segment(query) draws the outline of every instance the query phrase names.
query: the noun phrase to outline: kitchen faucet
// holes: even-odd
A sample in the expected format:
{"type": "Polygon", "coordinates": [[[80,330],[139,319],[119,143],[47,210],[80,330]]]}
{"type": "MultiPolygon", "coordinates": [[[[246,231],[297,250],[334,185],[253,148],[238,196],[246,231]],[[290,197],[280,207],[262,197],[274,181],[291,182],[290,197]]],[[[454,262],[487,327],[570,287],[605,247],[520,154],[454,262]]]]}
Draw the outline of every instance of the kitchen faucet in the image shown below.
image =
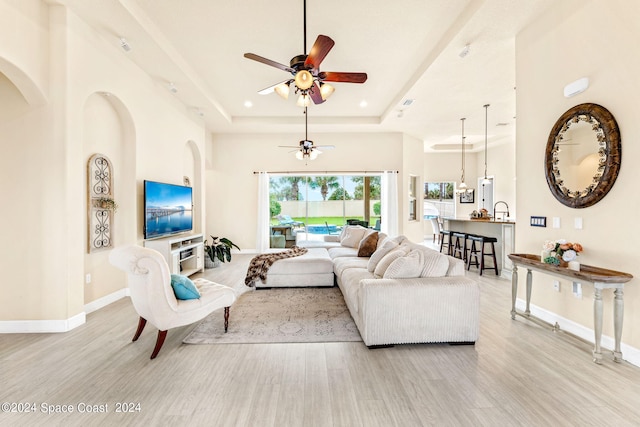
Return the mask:
{"type": "Polygon", "coordinates": [[[494,204],[493,212],[493,216],[494,222],[496,219],[496,213],[501,213],[505,214],[506,212],[506,217],[504,215],[502,219],[504,221],[507,216],[508,218],[509,216],[509,208],[507,203],[503,201],[499,201],[494,204]],[[504,204],[506,208],[506,211],[496,211],[496,206],[501,203],[504,204]]]}

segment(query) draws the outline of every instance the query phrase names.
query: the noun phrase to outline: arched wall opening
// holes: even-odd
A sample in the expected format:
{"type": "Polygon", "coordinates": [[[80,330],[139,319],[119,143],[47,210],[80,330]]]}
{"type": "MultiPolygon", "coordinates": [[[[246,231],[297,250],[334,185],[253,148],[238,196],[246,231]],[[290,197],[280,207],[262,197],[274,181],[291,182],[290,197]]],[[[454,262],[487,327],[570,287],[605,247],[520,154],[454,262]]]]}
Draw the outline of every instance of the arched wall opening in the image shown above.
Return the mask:
{"type": "MultiPolygon", "coordinates": [[[[87,214],[82,225],[85,235],[84,266],[85,271],[84,298],[85,305],[104,298],[108,299],[120,297],[119,293],[124,292],[121,276],[113,274],[113,269],[108,260],[109,251],[115,246],[135,242],[141,232],[138,228],[140,214],[137,199],[136,164],[136,145],[135,128],[131,114],[124,104],[116,95],[106,92],[98,92],[90,95],[84,105],[82,115],[84,172],[83,176],[87,177],[87,161],[96,153],[104,154],[112,163],[112,173],[113,196],[118,205],[117,211],[113,216],[110,247],[89,253],[88,249],[92,231],[89,228],[89,218],[87,214]]],[[[88,213],[88,177],[84,183],[85,204],[88,213]]]]}

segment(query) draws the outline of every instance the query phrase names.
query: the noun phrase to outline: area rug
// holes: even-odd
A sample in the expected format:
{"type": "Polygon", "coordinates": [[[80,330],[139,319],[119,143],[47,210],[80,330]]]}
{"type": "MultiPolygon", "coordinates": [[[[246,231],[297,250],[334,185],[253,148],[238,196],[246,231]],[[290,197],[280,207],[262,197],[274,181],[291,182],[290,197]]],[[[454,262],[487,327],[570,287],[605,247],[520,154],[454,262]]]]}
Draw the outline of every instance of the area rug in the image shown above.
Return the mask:
{"type": "Polygon", "coordinates": [[[189,344],[267,343],[305,343],[362,341],[356,326],[351,316],[338,287],[329,288],[280,288],[253,290],[242,294],[230,309],[229,328],[225,335],[224,331],[222,310],[218,310],[201,321],[182,342],[189,344]]]}

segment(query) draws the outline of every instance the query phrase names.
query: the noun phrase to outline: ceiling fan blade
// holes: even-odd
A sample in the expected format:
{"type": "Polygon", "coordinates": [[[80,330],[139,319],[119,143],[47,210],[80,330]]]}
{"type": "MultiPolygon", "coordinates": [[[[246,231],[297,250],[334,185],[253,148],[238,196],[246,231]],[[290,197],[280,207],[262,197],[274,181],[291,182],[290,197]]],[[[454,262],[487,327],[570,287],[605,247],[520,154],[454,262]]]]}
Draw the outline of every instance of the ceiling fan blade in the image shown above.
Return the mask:
{"type": "Polygon", "coordinates": [[[285,65],[260,56],[252,53],[245,53],[243,57],[254,60],[258,62],[289,72],[296,72],[293,69],[285,65]]]}
{"type": "Polygon", "coordinates": [[[306,68],[310,68],[319,69],[320,64],[332,48],[335,43],[330,37],[323,35],[319,35],[316,40],[309,53],[305,61],[304,65],[306,68]]]}
{"type": "Polygon", "coordinates": [[[322,97],[319,85],[318,85],[317,81],[314,81],[313,86],[313,90],[309,91],[308,93],[312,100],[313,100],[314,104],[320,104],[324,102],[325,101],[322,97]]]}
{"type": "Polygon", "coordinates": [[[335,146],[331,145],[324,145],[315,147],[317,149],[321,149],[325,150],[330,149],[335,149],[335,146]]]}
{"type": "Polygon", "coordinates": [[[285,80],[281,82],[280,82],[258,91],[258,94],[263,95],[269,94],[273,93],[276,87],[281,84],[286,83],[291,80],[285,80]]]}
{"type": "Polygon", "coordinates": [[[284,148],[294,148],[298,149],[301,147],[297,146],[284,146],[280,145],[277,147],[284,148]]]}
{"type": "Polygon", "coordinates": [[[367,74],[358,72],[321,72],[318,77],[323,81],[339,82],[354,83],[364,83],[367,79],[367,74]]]}

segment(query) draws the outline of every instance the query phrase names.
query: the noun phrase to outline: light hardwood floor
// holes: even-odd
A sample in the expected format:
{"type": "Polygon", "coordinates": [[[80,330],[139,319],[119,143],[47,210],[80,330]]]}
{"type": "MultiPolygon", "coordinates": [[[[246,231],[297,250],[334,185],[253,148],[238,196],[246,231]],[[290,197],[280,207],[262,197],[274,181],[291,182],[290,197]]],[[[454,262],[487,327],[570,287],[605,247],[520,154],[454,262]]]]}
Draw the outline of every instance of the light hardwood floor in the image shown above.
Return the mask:
{"type": "MultiPolygon", "coordinates": [[[[130,342],[138,320],[128,297],[87,316],[87,324],[63,334],[7,334],[0,336],[0,401],[35,404],[36,413],[17,414],[0,412],[0,426],[182,425],[199,426],[609,426],[640,425],[640,369],[625,362],[617,365],[608,356],[600,367],[591,362],[591,345],[561,333],[556,333],[520,318],[514,321],[510,317],[510,281],[469,273],[482,283],[480,337],[475,346],[407,345],[369,351],[362,343],[289,344],[187,345],[180,343],[194,325],[171,330],[157,359],[149,360],[157,332],[149,325],[137,343],[130,342]],[[42,414],[43,405],[72,405],[74,413],[42,414]],[[108,405],[108,413],[78,413],[83,404],[108,405]],[[116,413],[118,403],[139,403],[139,412],[116,413]]],[[[235,255],[232,263],[206,272],[204,277],[240,287],[251,255],[235,255]]],[[[234,326],[231,308],[230,328],[234,326]]]]}

